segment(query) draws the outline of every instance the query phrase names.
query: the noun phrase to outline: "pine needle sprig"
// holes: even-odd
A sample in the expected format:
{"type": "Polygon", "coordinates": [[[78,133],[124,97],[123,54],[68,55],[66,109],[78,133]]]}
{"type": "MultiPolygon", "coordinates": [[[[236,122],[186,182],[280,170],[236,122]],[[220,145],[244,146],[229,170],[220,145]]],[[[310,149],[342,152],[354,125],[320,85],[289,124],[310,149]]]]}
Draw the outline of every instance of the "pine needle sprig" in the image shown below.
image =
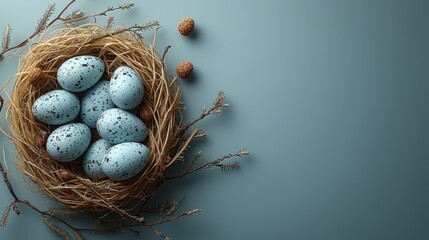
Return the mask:
{"type": "Polygon", "coordinates": [[[59,236],[61,237],[65,240],[70,240],[71,238],[70,234],[60,227],[51,221],[48,217],[44,216],[43,219],[44,222],[48,228],[59,236]]]}
{"type": "Polygon", "coordinates": [[[4,212],[0,221],[0,227],[2,227],[6,226],[8,218],[10,214],[10,210],[11,210],[13,204],[11,204],[7,206],[4,212]]]}
{"type": "Polygon", "coordinates": [[[84,238],[78,231],[74,231],[74,235],[76,240],[84,240],[84,238]]]}
{"type": "Polygon", "coordinates": [[[201,212],[202,210],[199,208],[192,208],[188,210],[181,213],[182,214],[166,217],[168,218],[162,218],[160,221],[152,223],[147,223],[146,226],[151,227],[158,225],[161,225],[175,220],[179,218],[181,218],[187,216],[191,216],[201,212]]]}
{"type": "Polygon", "coordinates": [[[151,208],[147,210],[141,211],[138,213],[158,213],[161,215],[161,219],[172,216],[176,211],[177,210],[179,205],[182,201],[184,198],[184,196],[183,196],[177,200],[169,201],[167,201],[157,206],[151,208]]]}
{"type": "Polygon", "coordinates": [[[51,26],[57,21],[62,19],[62,14],[77,0],[70,0],[69,2],[62,10],[53,20],[49,20],[55,10],[55,4],[50,4],[42,16],[38,21],[37,25],[34,32],[29,36],[24,39],[19,43],[13,46],[9,46],[8,48],[4,49],[0,52],[0,60],[2,59],[4,54],[15,49],[18,49],[26,45],[27,43],[46,29],[51,26]]]}
{"type": "Polygon", "coordinates": [[[193,140],[204,139],[207,135],[202,129],[198,129],[196,133],[193,138],[193,140]]]}
{"type": "Polygon", "coordinates": [[[66,17],[67,20],[72,21],[76,21],[80,19],[81,18],[86,16],[85,12],[81,11],[83,10],[77,9],[75,10],[73,10],[71,14],[66,17]]]}
{"type": "Polygon", "coordinates": [[[229,170],[235,170],[239,169],[240,165],[239,161],[231,161],[233,162],[223,163],[220,165],[219,164],[220,168],[224,171],[229,170]]]}
{"type": "Polygon", "coordinates": [[[71,14],[70,14],[64,19],[58,19],[61,20],[69,27],[75,27],[77,22],[83,19],[87,16],[84,11],[83,11],[79,9],[75,9],[77,10],[73,10],[71,14]]]}
{"type": "Polygon", "coordinates": [[[95,231],[98,232],[106,232],[116,230],[121,228],[122,226],[123,228],[123,224],[121,221],[115,220],[108,221],[106,220],[97,220],[95,224],[95,231]]]}
{"type": "MultiPolygon", "coordinates": [[[[107,13],[112,12],[118,10],[127,10],[131,9],[134,5],[134,3],[127,3],[119,5],[116,7],[109,7],[105,10],[94,14],[86,14],[82,11],[78,9],[73,11],[68,16],[64,17],[63,16],[66,11],[77,0],[69,0],[65,7],[56,15],[56,17],[50,20],[55,11],[56,6],[54,3],[49,5],[43,14],[39,19],[35,28],[34,32],[29,36],[25,38],[19,43],[14,46],[9,46],[9,44],[3,44],[3,46],[8,46],[1,49],[0,54],[0,62],[5,54],[13,50],[18,49],[24,46],[30,42],[34,38],[56,23],[60,21],[69,26],[73,26],[78,21],[87,19],[92,18],[96,19],[96,17],[101,16],[107,16],[107,13]]],[[[132,27],[134,31],[142,30],[146,31],[155,28],[153,25],[132,27]]],[[[7,38],[8,34],[6,34],[6,39],[10,40],[7,38]]],[[[8,41],[3,41],[4,43],[8,43],[8,41]]]]}
{"type": "Polygon", "coordinates": [[[107,20],[107,22],[105,28],[107,29],[111,29],[113,27],[114,23],[114,18],[113,16],[109,16],[107,20]]]}
{"type": "Polygon", "coordinates": [[[149,31],[154,29],[159,26],[159,22],[157,21],[152,21],[142,25],[136,24],[132,26],[128,27],[124,27],[118,26],[115,31],[111,32],[107,32],[103,34],[95,34],[90,40],[90,41],[94,41],[110,36],[112,36],[124,33],[129,32],[139,35],[143,32],[149,31]]]}
{"type": "Polygon", "coordinates": [[[199,150],[193,157],[192,161],[192,165],[198,164],[197,163],[201,158],[203,155],[202,150],[199,150]]]}
{"type": "Polygon", "coordinates": [[[214,102],[213,101],[213,105],[219,107],[217,108],[221,107],[225,100],[225,93],[223,91],[219,91],[219,92],[214,102]]]}
{"type": "Polygon", "coordinates": [[[220,168],[225,170],[232,169],[237,169],[239,165],[238,162],[234,163],[234,162],[227,164],[229,163],[224,163],[225,161],[229,159],[238,157],[240,158],[249,156],[250,152],[246,149],[244,149],[233,153],[227,154],[214,160],[206,162],[198,167],[194,167],[195,164],[192,164],[188,170],[181,173],[177,175],[165,177],[165,181],[181,178],[191,174],[197,171],[198,171],[215,167],[220,167],[220,168]]]}
{"type": "Polygon", "coordinates": [[[193,215],[201,212],[201,209],[197,208],[193,207],[195,208],[192,208],[184,213],[184,214],[188,216],[192,216],[193,215]]]}
{"type": "Polygon", "coordinates": [[[7,24],[3,33],[3,37],[2,39],[1,46],[3,51],[9,48],[11,39],[12,29],[9,24],[7,24]]]}
{"type": "Polygon", "coordinates": [[[91,14],[86,14],[82,11],[81,10],[77,10],[73,11],[70,15],[64,18],[59,18],[60,21],[61,19],[64,23],[69,24],[79,21],[84,20],[91,18],[93,18],[96,20],[97,17],[102,16],[107,16],[108,12],[113,12],[117,10],[129,10],[134,7],[134,3],[124,3],[126,4],[122,4],[115,7],[110,6],[105,10],[97,13],[91,14]]]}
{"type": "Polygon", "coordinates": [[[154,20],[142,25],[134,25],[133,30],[137,32],[144,32],[153,30],[161,25],[159,23],[157,20],[154,20]]]}
{"type": "Polygon", "coordinates": [[[47,26],[51,16],[52,16],[55,10],[56,5],[57,4],[53,3],[49,5],[48,6],[41,18],[38,20],[37,25],[35,29],[34,33],[40,33],[45,30],[47,26]]]}
{"type": "Polygon", "coordinates": [[[79,213],[80,212],[74,209],[68,208],[57,208],[53,207],[55,208],[49,208],[46,212],[55,216],[64,217],[68,218],[67,217],[77,216],[79,213]]]}
{"type": "Polygon", "coordinates": [[[126,3],[119,5],[119,8],[123,10],[128,10],[134,7],[135,4],[133,3],[126,3]]]}
{"type": "Polygon", "coordinates": [[[208,109],[203,107],[201,115],[196,119],[190,123],[182,127],[182,134],[184,134],[187,130],[198,122],[210,115],[214,115],[220,113],[223,109],[227,109],[229,107],[229,103],[225,103],[226,94],[222,91],[219,91],[219,92],[213,103],[212,107],[208,109]]]}

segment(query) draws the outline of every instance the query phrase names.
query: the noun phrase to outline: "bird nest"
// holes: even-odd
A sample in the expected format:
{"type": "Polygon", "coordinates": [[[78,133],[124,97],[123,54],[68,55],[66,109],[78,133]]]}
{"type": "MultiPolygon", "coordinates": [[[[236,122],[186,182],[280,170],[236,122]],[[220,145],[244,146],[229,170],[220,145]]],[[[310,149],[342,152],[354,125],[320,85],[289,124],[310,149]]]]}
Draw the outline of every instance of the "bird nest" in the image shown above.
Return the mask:
{"type": "MultiPolygon", "coordinates": [[[[164,63],[164,56],[159,56],[154,49],[154,42],[150,44],[144,42],[141,37],[132,32],[126,31],[113,34],[108,29],[95,25],[86,25],[77,27],[63,28],[41,36],[38,42],[31,46],[28,53],[21,58],[15,84],[12,91],[8,113],[10,120],[11,139],[15,145],[19,159],[17,163],[20,170],[40,187],[47,195],[72,208],[94,211],[110,209],[114,206],[120,206],[133,200],[141,200],[151,195],[159,183],[168,167],[177,160],[189,143],[182,135],[179,111],[180,91],[174,80],[168,77],[164,63]],[[151,114],[152,119],[146,122],[148,129],[148,136],[143,143],[150,149],[149,159],[145,167],[138,175],[131,179],[123,182],[117,182],[109,179],[101,180],[93,180],[87,177],[82,168],[82,160],[78,159],[70,163],[63,163],[53,160],[48,154],[45,147],[47,135],[53,131],[55,127],[41,122],[35,119],[32,113],[32,106],[36,99],[46,92],[60,88],[56,78],[58,68],[64,61],[78,55],[91,55],[99,57],[104,61],[106,68],[103,78],[109,79],[116,68],[120,66],[129,66],[137,72],[144,84],[144,99],[141,104],[146,106],[151,114]]],[[[97,132],[92,130],[92,141],[99,139],[97,132]]]]}

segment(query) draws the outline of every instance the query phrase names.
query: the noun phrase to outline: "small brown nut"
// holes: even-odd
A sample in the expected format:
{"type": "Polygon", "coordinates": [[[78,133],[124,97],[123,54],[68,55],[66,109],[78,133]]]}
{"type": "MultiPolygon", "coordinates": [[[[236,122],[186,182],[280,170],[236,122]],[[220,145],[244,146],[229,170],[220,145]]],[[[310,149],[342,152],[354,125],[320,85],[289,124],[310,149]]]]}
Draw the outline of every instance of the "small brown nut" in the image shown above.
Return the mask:
{"type": "Polygon", "coordinates": [[[193,71],[193,65],[192,63],[188,61],[184,61],[184,62],[179,63],[176,69],[177,76],[183,79],[189,78],[191,75],[193,71]]]}
{"type": "Polygon", "coordinates": [[[70,181],[72,179],[72,175],[69,173],[70,172],[64,169],[62,169],[61,171],[60,169],[59,176],[60,174],[60,179],[65,182],[70,181]]]}
{"type": "Polygon", "coordinates": [[[153,115],[152,110],[151,110],[149,105],[145,104],[140,107],[138,115],[144,122],[148,122],[152,120],[153,119],[153,115]]]}
{"type": "Polygon", "coordinates": [[[181,20],[178,27],[178,31],[179,31],[181,35],[186,36],[190,35],[194,29],[195,27],[195,23],[193,19],[187,17],[181,20]]]}
{"type": "Polygon", "coordinates": [[[28,81],[29,81],[31,85],[35,86],[39,86],[43,84],[44,78],[45,77],[42,69],[38,67],[34,67],[28,74],[28,81]]]}

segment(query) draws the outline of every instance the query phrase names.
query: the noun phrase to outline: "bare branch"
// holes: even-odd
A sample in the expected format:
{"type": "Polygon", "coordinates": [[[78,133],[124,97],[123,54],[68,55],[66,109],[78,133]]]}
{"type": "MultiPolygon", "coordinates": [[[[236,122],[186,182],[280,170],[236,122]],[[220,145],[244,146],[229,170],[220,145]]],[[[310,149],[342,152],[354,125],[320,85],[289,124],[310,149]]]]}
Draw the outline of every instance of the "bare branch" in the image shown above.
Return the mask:
{"type": "Polygon", "coordinates": [[[164,62],[166,55],[169,50],[172,46],[171,45],[167,45],[164,50],[164,52],[161,58],[161,62],[164,62]]]}
{"type": "MultiPolygon", "coordinates": [[[[3,179],[6,185],[8,190],[14,199],[15,203],[16,202],[19,200],[13,189],[11,184],[8,178],[7,173],[4,169],[2,164],[0,161],[0,171],[3,177],[3,179]]],[[[17,214],[19,214],[18,212],[17,214]]]]}
{"type": "Polygon", "coordinates": [[[98,13],[92,14],[85,14],[81,11],[79,10],[78,9],[74,15],[73,13],[65,18],[58,19],[61,20],[67,24],[72,23],[70,22],[75,22],[88,19],[91,18],[95,18],[99,16],[107,16],[108,13],[111,12],[118,10],[130,10],[134,5],[134,3],[127,3],[119,5],[116,7],[110,7],[112,6],[107,7],[107,9],[98,13]]]}
{"type": "Polygon", "coordinates": [[[195,124],[203,119],[208,116],[211,115],[220,113],[222,109],[225,109],[229,107],[229,104],[225,103],[224,104],[225,99],[225,95],[223,91],[219,91],[219,92],[214,102],[213,101],[213,106],[209,109],[204,109],[199,117],[190,123],[184,126],[182,130],[182,134],[183,134],[191,127],[195,124]]]}
{"type": "Polygon", "coordinates": [[[108,32],[99,36],[95,36],[95,37],[91,39],[91,41],[95,41],[109,36],[112,36],[120,34],[127,32],[131,32],[136,34],[140,34],[142,32],[151,30],[159,26],[159,22],[157,21],[151,21],[153,22],[149,22],[143,25],[140,25],[136,24],[132,26],[124,28],[120,27],[120,28],[113,32],[108,32]]]}
{"type": "Polygon", "coordinates": [[[55,5],[53,4],[48,6],[48,7],[41,19],[40,19],[36,28],[33,34],[23,40],[18,44],[12,47],[7,48],[1,51],[0,54],[0,59],[2,59],[3,55],[8,52],[12,50],[20,48],[24,46],[32,39],[43,31],[51,26],[57,21],[61,19],[62,15],[76,0],[70,0],[70,1],[55,18],[48,23],[49,19],[53,13],[55,5]]]}
{"type": "Polygon", "coordinates": [[[165,176],[165,181],[181,178],[185,176],[189,175],[197,171],[210,168],[216,167],[220,167],[221,168],[225,166],[222,164],[225,160],[230,159],[236,157],[245,157],[249,155],[249,151],[247,150],[242,150],[235,153],[225,155],[215,160],[207,162],[198,167],[194,168],[193,168],[192,164],[190,169],[180,174],[174,176],[166,177],[165,176]]]}

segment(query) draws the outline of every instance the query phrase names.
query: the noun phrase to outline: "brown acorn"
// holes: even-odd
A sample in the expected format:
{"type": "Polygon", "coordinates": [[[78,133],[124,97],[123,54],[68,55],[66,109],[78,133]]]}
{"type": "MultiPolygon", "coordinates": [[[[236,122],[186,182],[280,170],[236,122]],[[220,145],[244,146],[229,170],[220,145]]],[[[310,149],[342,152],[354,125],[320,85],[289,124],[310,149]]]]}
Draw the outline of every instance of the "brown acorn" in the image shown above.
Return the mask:
{"type": "Polygon", "coordinates": [[[148,122],[152,120],[153,118],[153,114],[149,106],[150,105],[145,104],[141,106],[139,110],[138,115],[144,122],[148,122]]]}
{"type": "Polygon", "coordinates": [[[72,178],[71,174],[69,173],[70,172],[64,169],[62,169],[61,171],[60,169],[59,175],[61,180],[64,182],[70,181],[72,178]]]}
{"type": "Polygon", "coordinates": [[[39,86],[42,84],[43,84],[45,76],[42,69],[38,67],[34,67],[28,74],[28,81],[29,81],[31,85],[35,86],[39,86]]]}
{"type": "Polygon", "coordinates": [[[189,78],[191,75],[193,71],[193,64],[191,62],[185,61],[180,63],[179,63],[176,69],[177,76],[183,79],[189,78]]]}
{"type": "Polygon", "coordinates": [[[185,18],[181,20],[178,27],[178,31],[179,31],[181,35],[186,36],[190,35],[194,29],[195,27],[195,23],[193,19],[189,18],[185,18]]]}

